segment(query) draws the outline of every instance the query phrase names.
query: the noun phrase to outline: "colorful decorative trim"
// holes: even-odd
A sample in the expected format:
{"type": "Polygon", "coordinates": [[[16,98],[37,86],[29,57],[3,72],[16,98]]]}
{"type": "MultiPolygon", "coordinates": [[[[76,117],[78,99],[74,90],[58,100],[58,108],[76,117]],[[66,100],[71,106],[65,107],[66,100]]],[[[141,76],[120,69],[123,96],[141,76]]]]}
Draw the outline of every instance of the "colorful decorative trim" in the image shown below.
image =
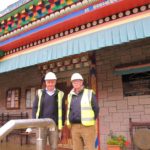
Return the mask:
{"type": "Polygon", "coordinates": [[[5,52],[1,50],[0,51],[0,58],[4,56],[5,52]]]}
{"type": "MultiPolygon", "coordinates": [[[[96,26],[94,20],[92,23],[88,23],[85,25],[86,33],[84,30],[80,30],[82,29],[80,28],[84,26],[83,25],[80,27],[77,27],[73,29],[68,30],[63,33],[64,35],[63,39],[62,36],[62,32],[58,34],[53,35],[44,39],[34,42],[22,47],[11,50],[12,51],[5,52],[5,57],[2,59],[0,61],[4,61],[11,58],[25,54],[31,53],[38,50],[43,49],[50,46],[58,45],[63,42],[66,42],[69,38],[69,40],[73,40],[93,33],[93,34],[98,32],[101,31],[108,30],[111,28],[119,26],[125,24],[135,21],[142,20],[140,19],[145,19],[150,17],[150,11],[146,12],[144,12],[139,15],[140,14],[136,14],[132,16],[128,16],[125,18],[121,18],[112,22],[111,23],[102,21],[101,19],[96,22],[98,22],[96,26]],[[81,32],[78,32],[79,31],[81,32]],[[75,32],[77,33],[74,33],[75,32]],[[73,33],[75,34],[72,34],[73,33]]],[[[149,33],[150,32],[146,33],[149,38],[149,33]]]]}
{"type": "MultiPolygon", "coordinates": [[[[76,32],[78,33],[79,31],[86,34],[89,30],[92,32],[97,32],[92,29],[93,30],[90,30],[91,27],[100,28],[98,29],[102,30],[106,28],[110,28],[107,26],[116,26],[120,24],[121,22],[123,23],[127,23],[136,20],[141,19],[145,17],[149,17],[150,15],[150,11],[146,11],[139,14],[136,14],[124,17],[119,19],[119,17],[121,17],[124,15],[120,15],[123,13],[119,13],[115,15],[112,15],[112,16],[90,22],[74,28],[72,29],[67,30],[63,32],[58,33],[45,38],[34,42],[17,48],[9,51],[5,52],[5,55],[8,55],[13,54],[17,52],[17,53],[23,50],[28,49],[31,47],[36,47],[38,44],[38,48],[43,43],[45,43],[50,42],[49,41],[53,43],[52,41],[63,37],[73,33],[76,32]],[[84,32],[85,28],[88,31],[84,32]],[[109,21],[114,21],[110,23],[109,22],[109,21]]],[[[75,35],[74,37],[76,37],[75,35]]]]}
{"type": "Polygon", "coordinates": [[[7,57],[7,56],[0,59],[0,73],[9,71],[21,68],[35,65],[43,63],[51,60],[58,60],[58,59],[73,55],[89,52],[89,51],[102,49],[102,48],[119,44],[132,41],[133,40],[142,39],[150,37],[150,32],[149,28],[150,24],[150,13],[146,12],[145,13],[146,14],[142,13],[141,17],[140,15],[136,15],[133,17],[128,18],[128,17],[120,19],[111,23],[107,23],[97,26],[93,27],[93,28],[88,30],[88,28],[86,32],[84,30],[59,39],[55,39],[53,42],[49,41],[43,44],[30,48],[21,52],[21,51],[15,54],[13,54],[7,57]]]}
{"type": "MultiPolygon", "coordinates": [[[[76,9],[73,7],[77,7],[77,9],[90,5],[96,2],[98,2],[98,4],[93,7],[95,7],[94,9],[105,6],[106,5],[120,1],[121,0],[110,0],[112,1],[106,0],[97,0],[91,1],[93,0],[86,1],[88,0],[82,0],[80,3],[79,0],[65,0],[57,1],[59,0],[53,1],[43,0],[43,1],[38,3],[38,5],[34,5],[34,6],[31,10],[29,6],[29,8],[25,8],[24,10],[21,10],[25,13],[23,15],[22,12],[19,12],[16,19],[19,21],[14,21],[15,16],[11,16],[6,20],[2,20],[0,27],[0,36],[4,35],[5,36],[4,39],[10,37],[7,35],[11,32],[12,33],[11,36],[14,34],[14,30],[18,35],[18,31],[15,30],[20,30],[24,27],[30,23],[39,19],[43,19],[43,22],[46,22],[49,20],[56,18],[62,15],[62,14],[66,14],[72,10],[70,9],[76,9]],[[46,17],[51,14],[50,19],[46,19],[47,18],[46,17]],[[60,10],[62,9],[62,12],[55,12],[59,10],[60,10]],[[66,6],[71,6],[72,4],[72,7],[70,8],[66,6]],[[78,3],[75,5],[73,4],[78,3]],[[62,8],[64,8],[65,6],[65,9],[62,8]],[[44,20],[45,18],[45,21],[44,20]]],[[[140,11],[145,11],[142,9],[147,9],[143,7],[144,8],[140,8],[140,11]]],[[[86,12],[90,11],[91,8],[87,8],[86,12]]],[[[145,0],[145,3],[149,1],[147,0],[145,0]]],[[[150,8],[150,5],[147,6],[150,8]]],[[[139,9],[138,7],[137,9],[139,9]]],[[[38,24],[37,25],[38,27],[38,24]]]]}
{"type": "Polygon", "coordinates": [[[1,28],[0,32],[0,36],[4,35],[8,33],[26,25],[30,22],[33,21],[40,19],[48,14],[54,13],[54,12],[63,8],[79,1],[80,0],[53,0],[50,2],[47,0],[41,2],[39,2],[38,5],[33,5],[33,7],[32,9],[26,8],[22,10],[21,8],[20,11],[16,14],[18,14],[16,19],[19,21],[14,21],[14,15],[11,16],[7,19],[1,21],[0,28],[1,28]],[[15,27],[14,24],[14,23],[16,23],[15,27]],[[30,18],[28,17],[29,15],[30,17],[30,18]],[[9,26],[9,31],[8,29],[9,26]],[[23,12],[25,13],[22,13],[23,12]]]}

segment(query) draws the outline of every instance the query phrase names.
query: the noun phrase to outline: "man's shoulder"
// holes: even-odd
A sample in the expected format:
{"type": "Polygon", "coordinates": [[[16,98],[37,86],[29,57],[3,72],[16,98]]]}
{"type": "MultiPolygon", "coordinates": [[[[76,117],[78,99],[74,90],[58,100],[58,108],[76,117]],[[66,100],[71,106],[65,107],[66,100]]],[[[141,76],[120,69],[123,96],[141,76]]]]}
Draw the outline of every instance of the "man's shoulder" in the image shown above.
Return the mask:
{"type": "Polygon", "coordinates": [[[63,91],[57,88],[56,91],[58,92],[62,92],[65,93],[63,91]]]}
{"type": "Polygon", "coordinates": [[[56,95],[61,98],[64,99],[65,97],[65,96],[64,92],[58,89],[56,89],[55,95],[56,95]]]}
{"type": "Polygon", "coordinates": [[[88,88],[84,88],[84,90],[85,90],[94,94],[95,94],[95,91],[92,89],[88,88]]]}
{"type": "Polygon", "coordinates": [[[40,95],[41,95],[47,91],[44,89],[38,89],[37,92],[38,97],[40,95]]]}

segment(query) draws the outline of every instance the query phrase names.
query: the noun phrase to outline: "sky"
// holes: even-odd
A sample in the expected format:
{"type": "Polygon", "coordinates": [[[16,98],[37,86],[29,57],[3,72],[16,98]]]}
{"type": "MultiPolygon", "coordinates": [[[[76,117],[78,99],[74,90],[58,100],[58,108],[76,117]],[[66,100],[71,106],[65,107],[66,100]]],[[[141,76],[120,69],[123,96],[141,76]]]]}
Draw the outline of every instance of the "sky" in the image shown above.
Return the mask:
{"type": "Polygon", "coordinates": [[[7,6],[8,6],[16,2],[17,1],[19,0],[0,0],[0,11],[1,11],[7,8],[7,6]]]}

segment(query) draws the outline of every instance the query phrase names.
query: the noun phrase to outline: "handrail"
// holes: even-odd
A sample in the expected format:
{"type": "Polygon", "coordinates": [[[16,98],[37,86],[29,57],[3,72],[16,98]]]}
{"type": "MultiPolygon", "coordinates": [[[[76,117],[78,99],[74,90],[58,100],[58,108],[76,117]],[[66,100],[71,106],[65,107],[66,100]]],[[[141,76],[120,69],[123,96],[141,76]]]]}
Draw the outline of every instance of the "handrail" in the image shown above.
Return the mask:
{"type": "Polygon", "coordinates": [[[9,121],[4,125],[0,128],[0,140],[1,140],[5,137],[11,132],[16,129],[34,128],[46,128],[44,127],[54,128],[56,127],[55,122],[51,119],[45,118],[47,119],[25,119],[11,120],[9,121]]]}

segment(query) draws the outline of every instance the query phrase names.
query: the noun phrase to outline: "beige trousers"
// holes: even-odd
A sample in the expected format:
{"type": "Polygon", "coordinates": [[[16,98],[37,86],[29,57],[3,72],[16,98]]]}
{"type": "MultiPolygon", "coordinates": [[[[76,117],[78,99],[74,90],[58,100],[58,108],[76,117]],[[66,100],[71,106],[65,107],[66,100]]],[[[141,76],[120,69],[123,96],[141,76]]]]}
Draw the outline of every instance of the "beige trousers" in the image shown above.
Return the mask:
{"type": "Polygon", "coordinates": [[[49,129],[45,128],[47,129],[42,128],[42,135],[41,136],[44,141],[44,146],[43,150],[47,149],[46,148],[47,140],[48,137],[50,148],[50,150],[57,150],[59,137],[57,136],[59,136],[58,133],[58,129],[57,129],[54,131],[49,131],[49,129]]]}
{"type": "Polygon", "coordinates": [[[95,126],[84,126],[80,124],[73,124],[71,128],[72,139],[73,145],[73,150],[95,150],[95,139],[96,137],[95,126]]]}

